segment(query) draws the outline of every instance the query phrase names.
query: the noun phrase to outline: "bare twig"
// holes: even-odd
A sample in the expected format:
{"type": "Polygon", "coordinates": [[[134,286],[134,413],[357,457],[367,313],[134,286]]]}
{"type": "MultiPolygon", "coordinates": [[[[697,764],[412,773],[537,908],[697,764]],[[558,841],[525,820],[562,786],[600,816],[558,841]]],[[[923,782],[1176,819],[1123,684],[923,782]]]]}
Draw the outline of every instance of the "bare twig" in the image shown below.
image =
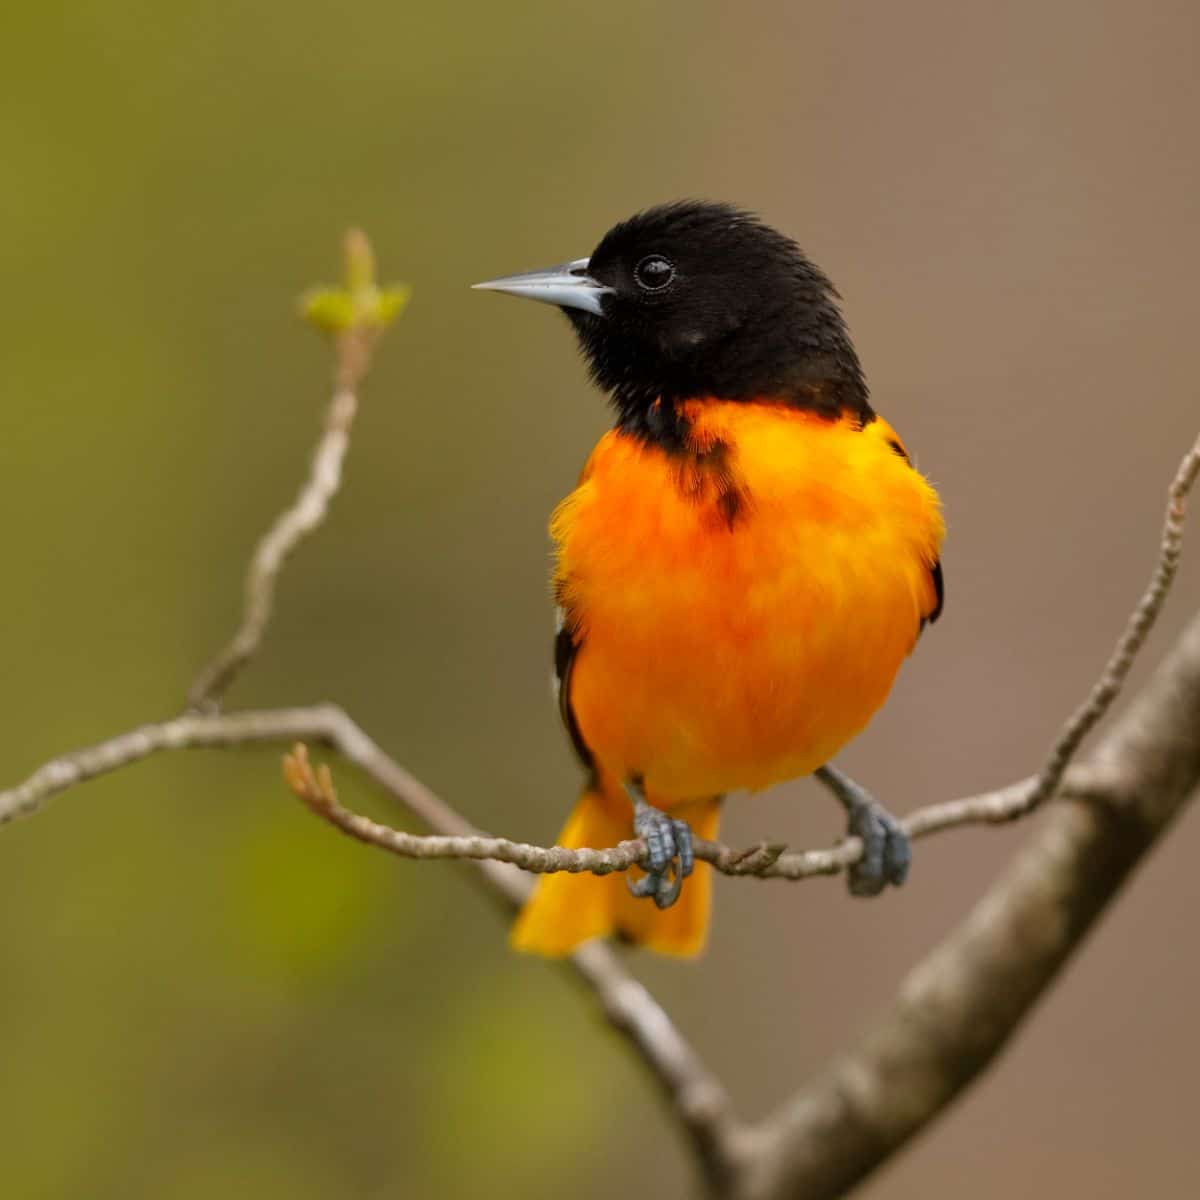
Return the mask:
{"type": "Polygon", "coordinates": [[[1159,557],[1152,577],[1129,620],[1101,675],[1083,702],[1066,723],[1034,785],[1025,797],[1000,819],[1013,819],[1036,809],[1054,794],[1082,740],[1105,714],[1119,693],[1138,654],[1162,609],[1175,577],[1181,557],[1187,499],[1200,471],[1200,437],[1184,457],[1170,486],[1159,557]]]}
{"type": "Polygon", "coordinates": [[[673,1116],[680,1122],[693,1147],[705,1186],[712,1196],[730,1195],[743,1166],[745,1148],[753,1141],[753,1134],[737,1119],[729,1094],[684,1038],[665,1011],[643,985],[624,968],[612,947],[603,941],[592,941],[580,946],[568,960],[578,976],[594,991],[609,1023],[629,1041],[658,1084],[673,1116]]]}
{"type": "Polygon", "coordinates": [[[245,603],[241,625],[225,648],[201,671],[188,693],[188,705],[196,711],[215,707],[240,671],[258,651],[271,616],[278,577],[289,555],[307,535],[323,522],[330,501],[341,485],[342,465],[357,404],[354,390],[336,390],[327,412],[323,435],[312,460],[309,476],[292,506],[280,515],[255,548],[245,583],[245,603]]]}
{"type": "MultiPolygon", "coordinates": [[[[642,839],[630,839],[605,849],[531,845],[481,833],[451,836],[414,835],[348,810],[339,801],[328,765],[311,766],[306,746],[299,742],[284,760],[284,776],[291,790],[315,813],[352,838],[404,858],[484,860],[511,865],[531,874],[570,873],[610,874],[644,864],[646,849],[642,839]]],[[[784,854],[780,844],[761,843],[741,849],[702,839],[695,840],[695,856],[726,875],[795,881],[837,874],[860,859],[863,846],[858,838],[848,838],[831,849],[784,854]]],[[[1036,781],[1030,779],[996,791],[918,810],[905,824],[916,838],[962,825],[1008,819],[1005,815],[1024,801],[1036,781]]],[[[1081,795],[1089,789],[1082,774],[1069,788],[1069,794],[1081,795]]]]}
{"type": "Polygon", "coordinates": [[[258,651],[271,618],[278,578],[287,560],[303,539],[324,523],[330,502],[341,486],[342,468],[357,407],[357,392],[368,369],[372,347],[383,326],[396,315],[404,300],[399,288],[381,292],[375,287],[373,255],[364,234],[353,230],[345,237],[346,283],[344,292],[328,291],[309,296],[304,310],[310,319],[333,332],[336,352],[335,388],[326,413],[323,433],[312,457],[309,474],[292,505],[281,513],[257,544],[245,578],[243,620],[230,642],[199,674],[188,693],[188,708],[200,711],[215,709],[239,672],[258,651]]]}
{"type": "MultiPolygon", "coordinates": [[[[645,852],[641,839],[632,839],[607,850],[578,850],[530,845],[483,835],[390,757],[339,707],[326,705],[217,713],[189,713],[161,722],[144,725],[95,745],[49,760],[18,785],[0,792],[0,824],[37,811],[50,799],[74,786],[135,763],[161,751],[312,742],[328,745],[377,781],[423,823],[439,831],[435,836],[410,834],[353,813],[310,792],[314,786],[289,761],[287,781],[307,804],[349,835],[407,858],[492,860],[514,878],[509,866],[533,873],[560,871],[607,873],[640,864],[645,852]]],[[[833,848],[778,856],[779,846],[762,843],[738,850],[717,842],[697,840],[697,856],[727,875],[797,880],[838,873],[856,861],[862,850],[858,839],[852,838],[833,848]]],[[[916,836],[995,818],[987,814],[1006,811],[1030,790],[1032,779],[996,791],[918,810],[906,822],[916,836]]],[[[1082,772],[1069,789],[1071,794],[1087,794],[1091,788],[1082,772]]],[[[302,763],[307,767],[307,753],[301,744],[302,763]]]]}

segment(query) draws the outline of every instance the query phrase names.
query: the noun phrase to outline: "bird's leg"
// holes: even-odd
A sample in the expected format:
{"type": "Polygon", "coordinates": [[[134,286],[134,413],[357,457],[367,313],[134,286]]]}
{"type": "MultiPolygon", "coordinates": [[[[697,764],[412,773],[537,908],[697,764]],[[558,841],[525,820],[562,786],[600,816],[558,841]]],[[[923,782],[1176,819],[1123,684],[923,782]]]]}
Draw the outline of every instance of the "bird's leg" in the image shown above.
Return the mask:
{"type": "Polygon", "coordinates": [[[646,801],[641,778],[633,777],[624,784],[634,809],[633,825],[635,833],[647,843],[646,875],[638,880],[627,879],[627,886],[636,897],[652,897],[658,908],[665,909],[674,904],[680,894],[684,878],[691,874],[694,866],[693,837],[690,827],[685,821],[672,818],[646,801]]]}
{"type": "Polygon", "coordinates": [[[848,817],[848,833],[863,840],[863,857],[849,869],[848,881],[850,893],[857,896],[875,896],[889,883],[898,886],[905,881],[911,862],[911,847],[909,839],[898,820],[876,801],[870,793],[837,768],[827,763],[815,772],[815,776],[830,789],[846,809],[848,817]]]}

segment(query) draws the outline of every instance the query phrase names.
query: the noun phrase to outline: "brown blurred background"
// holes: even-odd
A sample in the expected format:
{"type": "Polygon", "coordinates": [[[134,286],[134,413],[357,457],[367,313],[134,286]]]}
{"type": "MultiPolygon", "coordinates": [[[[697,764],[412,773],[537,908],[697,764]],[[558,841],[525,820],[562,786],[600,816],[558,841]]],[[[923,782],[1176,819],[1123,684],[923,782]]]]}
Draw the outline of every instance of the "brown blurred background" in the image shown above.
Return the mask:
{"type": "MultiPolygon", "coordinates": [[[[414,285],[412,306],[379,355],[336,510],[289,570],[266,653],[230,698],[237,705],[339,699],[387,747],[486,829],[548,841],[572,800],[578,777],[547,692],[550,632],[545,521],[607,420],[557,316],[466,290],[470,281],[585,254],[611,222],[648,203],[691,194],[740,201],[794,234],[839,283],[877,401],[942,490],[949,517],[947,614],[906,669],[891,705],[842,761],[900,810],[1007,781],[1032,769],[1100,664],[1152,564],[1166,482],[1197,427],[1198,8],[1192,3],[805,5],[641,4],[115,3],[9,7],[0,57],[3,265],[0,305],[3,782],[14,782],[48,756],[177,709],[193,672],[233,628],[250,545],[298,484],[326,393],[328,352],[292,315],[296,292],[336,273],[339,234],[357,221],[373,235],[386,274],[414,285]]],[[[648,1083],[560,974],[506,952],[501,922],[454,865],[401,864],[335,836],[284,794],[273,750],[164,757],[66,795],[38,818],[0,830],[0,1190],[12,1198],[505,1196],[598,1198],[657,1169],[660,1198],[693,1194],[684,1154],[648,1083]]],[[[1199,826],[1193,813],[1159,850],[1001,1062],[952,1114],[862,1190],[869,1198],[1185,1195],[1194,1189],[1199,826]]],[[[851,902],[841,883],[719,882],[714,944],[698,965],[646,961],[638,967],[753,1116],[776,1103],[886,1005],[905,969],[959,919],[1030,830],[948,834],[920,845],[910,886],[878,903],[851,902]]],[[[826,845],[841,829],[835,808],[807,783],[731,806],[728,837],[826,845]]],[[[1149,656],[1161,655],[1200,595],[1200,535],[1149,656]]],[[[343,769],[348,800],[374,801],[343,769]]]]}

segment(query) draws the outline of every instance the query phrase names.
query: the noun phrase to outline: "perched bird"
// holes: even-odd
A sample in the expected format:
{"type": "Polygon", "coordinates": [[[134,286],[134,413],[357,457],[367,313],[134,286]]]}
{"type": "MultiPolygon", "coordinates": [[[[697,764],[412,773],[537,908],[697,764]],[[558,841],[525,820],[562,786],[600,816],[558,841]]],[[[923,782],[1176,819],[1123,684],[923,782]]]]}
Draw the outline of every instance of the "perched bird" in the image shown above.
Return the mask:
{"type": "Polygon", "coordinates": [[[595,383],[609,396],[617,418],[552,518],[559,614],[555,661],[560,713],[589,781],[559,840],[566,847],[609,847],[635,833],[647,842],[647,872],[544,875],[513,928],[513,944],[523,950],[559,956],[591,937],[615,934],[663,953],[691,955],[703,948],[709,922],[712,870],[701,862],[693,878],[692,836],[714,839],[723,795],[815,773],[841,801],[866,853],[849,878],[856,895],[903,882],[911,853],[897,821],[829,761],[881,706],[925,623],[937,620],[944,598],[939,553],[944,530],[937,494],[912,464],[897,434],[871,407],[862,370],[829,279],[791,241],[753,215],[725,204],[689,201],[652,208],[613,227],[588,258],[475,286],[557,305],[570,320],[595,383]]]}

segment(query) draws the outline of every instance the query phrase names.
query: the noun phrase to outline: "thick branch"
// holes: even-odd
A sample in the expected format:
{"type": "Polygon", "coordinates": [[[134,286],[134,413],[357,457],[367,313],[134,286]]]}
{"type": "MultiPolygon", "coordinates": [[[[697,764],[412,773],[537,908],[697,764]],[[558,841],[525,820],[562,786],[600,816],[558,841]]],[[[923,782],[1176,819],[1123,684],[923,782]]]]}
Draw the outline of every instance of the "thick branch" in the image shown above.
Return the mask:
{"type": "Polygon", "coordinates": [[[1037,836],[955,932],[907,976],[892,1009],[854,1051],[839,1060],[755,1133],[739,1195],[756,1200],[796,1197],[812,1200],[841,1196],[941,1112],[1000,1051],[1145,853],[1186,803],[1200,781],[1200,620],[1198,616],[1141,695],[1083,766],[1091,781],[1091,801],[1055,805],[1037,836]]]}

